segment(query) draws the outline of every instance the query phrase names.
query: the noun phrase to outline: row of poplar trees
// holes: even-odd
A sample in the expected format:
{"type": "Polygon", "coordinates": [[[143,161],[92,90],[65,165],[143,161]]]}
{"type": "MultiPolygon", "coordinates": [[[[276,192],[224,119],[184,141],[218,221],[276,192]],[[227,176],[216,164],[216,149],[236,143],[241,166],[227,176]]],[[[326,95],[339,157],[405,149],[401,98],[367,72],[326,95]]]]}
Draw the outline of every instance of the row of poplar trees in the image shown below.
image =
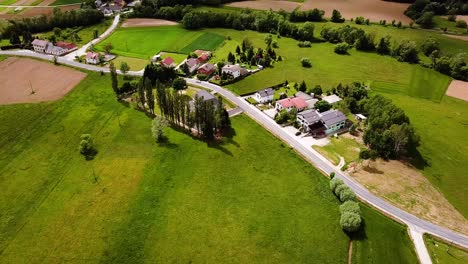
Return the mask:
{"type": "Polygon", "coordinates": [[[152,81],[149,76],[141,78],[137,88],[139,104],[147,111],[154,116],[155,101],[158,105],[162,116],[172,124],[187,129],[196,129],[199,135],[206,139],[213,139],[218,132],[226,131],[230,126],[230,121],[229,116],[223,105],[221,98],[218,98],[216,105],[211,101],[206,101],[201,98],[196,96],[193,100],[188,96],[180,93],[175,89],[171,89],[157,78],[154,79],[155,86],[152,81]],[[155,94],[153,91],[153,87],[155,87],[155,94]]]}

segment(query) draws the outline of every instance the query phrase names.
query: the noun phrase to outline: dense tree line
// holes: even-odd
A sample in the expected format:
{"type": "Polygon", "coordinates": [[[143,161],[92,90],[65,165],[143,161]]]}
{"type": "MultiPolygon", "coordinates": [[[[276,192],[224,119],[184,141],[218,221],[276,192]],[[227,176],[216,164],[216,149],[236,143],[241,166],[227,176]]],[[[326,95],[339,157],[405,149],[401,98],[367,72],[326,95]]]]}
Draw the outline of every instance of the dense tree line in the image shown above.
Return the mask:
{"type": "Polygon", "coordinates": [[[362,219],[360,207],[356,200],[356,196],[354,192],[340,179],[334,177],[334,172],[329,175],[331,179],[329,185],[330,185],[330,189],[337,197],[342,203],[339,208],[341,216],[340,217],[340,224],[343,230],[348,233],[357,232],[360,228],[362,223],[362,219]]]}
{"type": "Polygon", "coordinates": [[[151,82],[152,85],[155,86],[157,81],[164,83],[162,84],[167,84],[172,83],[173,80],[177,77],[177,73],[176,72],[173,68],[165,67],[159,66],[161,65],[151,63],[146,66],[144,71],[143,78],[148,78],[151,82]]]}
{"type": "Polygon", "coordinates": [[[464,15],[468,14],[468,2],[465,0],[417,0],[409,6],[405,12],[405,14],[414,20],[424,28],[430,28],[434,26],[433,15],[455,15],[457,14],[464,15]]]}
{"type": "Polygon", "coordinates": [[[333,43],[346,43],[349,45],[353,45],[356,49],[366,51],[371,51],[375,49],[374,38],[375,40],[375,35],[370,33],[366,32],[362,29],[348,25],[343,27],[337,28],[329,28],[327,27],[323,28],[320,34],[323,39],[328,42],[333,43]]]}
{"type": "Polygon", "coordinates": [[[388,159],[387,158],[397,159],[404,155],[413,151],[419,144],[419,139],[410,123],[409,119],[401,108],[399,108],[392,103],[391,100],[387,99],[380,95],[376,95],[368,99],[361,100],[361,109],[363,114],[367,116],[367,122],[363,138],[365,144],[380,157],[388,159]]]}
{"type": "Polygon", "coordinates": [[[104,18],[103,14],[98,10],[85,8],[86,9],[73,10],[62,12],[59,8],[55,8],[51,16],[47,16],[43,15],[30,18],[24,18],[20,20],[11,20],[10,25],[5,28],[1,37],[6,39],[18,36],[22,36],[25,34],[32,34],[51,30],[55,28],[62,28],[93,25],[101,22],[104,18]]]}
{"type": "Polygon", "coordinates": [[[294,10],[289,16],[289,20],[292,22],[302,22],[309,21],[316,22],[320,22],[324,20],[323,15],[324,17],[325,12],[316,8],[314,8],[314,9],[306,11],[301,11],[298,9],[294,10]]]}

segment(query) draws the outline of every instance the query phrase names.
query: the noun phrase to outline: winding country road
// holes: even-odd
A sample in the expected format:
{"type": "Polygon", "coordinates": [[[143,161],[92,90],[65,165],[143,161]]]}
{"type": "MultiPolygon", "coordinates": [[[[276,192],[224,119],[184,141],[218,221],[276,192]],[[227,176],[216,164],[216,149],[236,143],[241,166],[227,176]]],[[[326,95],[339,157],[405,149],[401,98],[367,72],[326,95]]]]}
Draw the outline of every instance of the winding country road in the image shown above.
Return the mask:
{"type": "MultiPolygon", "coordinates": [[[[423,239],[423,234],[428,233],[447,241],[451,242],[465,248],[468,248],[468,236],[462,234],[437,225],[421,219],[394,206],[373,194],[347,174],[338,169],[321,155],[310,147],[303,146],[297,138],[287,133],[273,120],[261,111],[240,97],[230,91],[219,86],[208,82],[202,82],[192,79],[186,78],[187,83],[205,88],[218,93],[235,104],[249,116],[273,134],[289,145],[293,148],[317,168],[328,174],[335,171],[335,175],[344,181],[357,195],[362,201],[371,205],[387,215],[407,225],[409,229],[409,234],[415,244],[415,248],[421,263],[432,263],[423,239]]],[[[75,55],[83,54],[91,44],[95,44],[109,35],[117,27],[120,17],[116,16],[113,23],[109,29],[98,38],[85,45],[77,51],[67,56],[57,58],[58,63],[95,72],[109,72],[109,69],[77,62],[73,61],[75,55]]],[[[23,56],[36,58],[51,61],[55,58],[51,55],[42,54],[27,50],[14,50],[10,51],[0,51],[0,55],[23,56]]],[[[136,76],[143,76],[143,70],[141,71],[131,71],[126,74],[136,76]]]]}

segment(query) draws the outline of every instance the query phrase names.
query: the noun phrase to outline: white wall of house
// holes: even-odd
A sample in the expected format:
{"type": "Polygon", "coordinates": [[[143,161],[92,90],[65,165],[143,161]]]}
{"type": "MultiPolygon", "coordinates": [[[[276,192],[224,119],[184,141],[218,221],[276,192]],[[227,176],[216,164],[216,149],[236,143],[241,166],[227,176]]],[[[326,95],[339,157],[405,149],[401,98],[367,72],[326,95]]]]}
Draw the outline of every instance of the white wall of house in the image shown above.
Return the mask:
{"type": "Polygon", "coordinates": [[[256,101],[260,103],[264,103],[269,102],[273,100],[273,95],[268,96],[264,97],[262,97],[258,92],[256,93],[255,93],[253,97],[256,101]]]}
{"type": "Polygon", "coordinates": [[[240,76],[240,70],[234,71],[233,71],[229,69],[222,69],[222,73],[230,74],[231,75],[235,78],[241,77],[240,76]]]}
{"type": "Polygon", "coordinates": [[[99,64],[99,58],[86,58],[86,62],[89,64],[99,64]]]}

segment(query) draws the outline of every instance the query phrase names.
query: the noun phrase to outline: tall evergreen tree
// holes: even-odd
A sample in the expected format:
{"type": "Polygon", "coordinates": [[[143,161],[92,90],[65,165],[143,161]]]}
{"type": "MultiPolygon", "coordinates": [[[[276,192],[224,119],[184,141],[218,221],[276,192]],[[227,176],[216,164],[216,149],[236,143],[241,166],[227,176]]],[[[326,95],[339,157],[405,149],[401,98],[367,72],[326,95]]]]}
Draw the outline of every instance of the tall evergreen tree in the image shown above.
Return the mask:
{"type": "Polygon", "coordinates": [[[149,78],[145,78],[144,81],[144,85],[146,97],[147,105],[148,103],[149,110],[151,114],[154,114],[154,103],[155,99],[154,98],[152,86],[151,81],[149,78]]]}
{"type": "Polygon", "coordinates": [[[120,95],[119,94],[118,82],[116,69],[113,62],[110,62],[110,73],[112,84],[112,88],[116,96],[120,95]]]}

